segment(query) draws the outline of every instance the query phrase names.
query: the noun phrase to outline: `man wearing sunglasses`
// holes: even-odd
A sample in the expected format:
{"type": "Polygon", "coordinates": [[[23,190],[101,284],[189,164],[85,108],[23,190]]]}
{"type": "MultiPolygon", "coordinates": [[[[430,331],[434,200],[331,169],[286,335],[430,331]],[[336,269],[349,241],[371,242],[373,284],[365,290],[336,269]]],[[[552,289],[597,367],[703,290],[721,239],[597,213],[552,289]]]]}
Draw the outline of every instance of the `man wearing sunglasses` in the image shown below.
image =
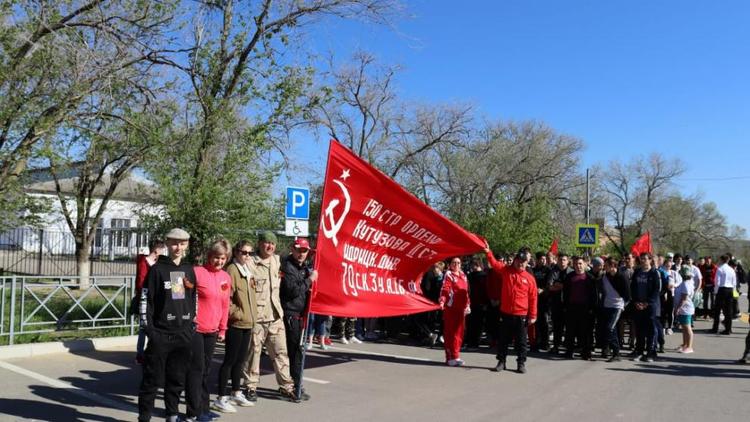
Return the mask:
{"type": "Polygon", "coordinates": [[[310,397],[301,390],[302,350],[301,340],[304,327],[304,316],[312,284],[317,278],[317,271],[311,269],[308,262],[310,247],[308,240],[303,238],[297,238],[291,246],[291,252],[281,263],[282,279],[280,289],[281,302],[284,313],[284,322],[286,333],[287,350],[290,362],[290,372],[295,384],[295,390],[300,392],[299,396],[300,400],[306,400],[310,397]]]}

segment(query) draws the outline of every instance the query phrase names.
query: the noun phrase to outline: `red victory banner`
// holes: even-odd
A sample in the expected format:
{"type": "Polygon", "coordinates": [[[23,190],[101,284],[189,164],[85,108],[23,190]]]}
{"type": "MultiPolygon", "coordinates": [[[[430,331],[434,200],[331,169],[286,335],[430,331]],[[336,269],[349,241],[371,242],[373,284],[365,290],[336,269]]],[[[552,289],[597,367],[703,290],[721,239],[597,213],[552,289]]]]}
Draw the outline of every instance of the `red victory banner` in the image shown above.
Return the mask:
{"type": "Polygon", "coordinates": [[[558,239],[556,238],[555,238],[552,243],[549,249],[549,252],[555,255],[558,255],[559,251],[558,243],[558,239]]]}
{"type": "Polygon", "coordinates": [[[316,255],[316,269],[320,272],[311,303],[311,312],[318,314],[349,317],[383,317],[409,314],[433,310],[439,307],[421,295],[420,287],[421,275],[435,262],[453,256],[465,255],[482,250],[485,244],[478,236],[468,232],[432,209],[387,176],[360,158],[333,139],[330,144],[323,197],[316,255]]]}
{"type": "Polygon", "coordinates": [[[650,232],[647,231],[646,233],[637,239],[634,243],[631,248],[631,252],[634,256],[638,257],[641,253],[648,252],[649,254],[653,254],[653,247],[651,241],[650,232]]]}

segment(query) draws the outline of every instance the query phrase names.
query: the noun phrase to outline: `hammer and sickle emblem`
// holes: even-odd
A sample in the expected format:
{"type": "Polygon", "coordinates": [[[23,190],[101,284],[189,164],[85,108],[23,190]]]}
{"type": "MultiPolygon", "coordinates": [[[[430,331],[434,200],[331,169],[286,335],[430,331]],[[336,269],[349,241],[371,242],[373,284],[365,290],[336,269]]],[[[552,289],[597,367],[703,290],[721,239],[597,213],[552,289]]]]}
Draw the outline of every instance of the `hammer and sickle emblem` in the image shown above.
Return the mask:
{"type": "Polygon", "coordinates": [[[345,198],[344,209],[337,219],[335,219],[334,212],[340,203],[339,199],[335,199],[331,200],[325,209],[321,224],[324,236],[332,241],[335,247],[338,244],[337,235],[350,209],[351,201],[347,188],[338,180],[333,180],[333,183],[339,186],[343,193],[345,198]]]}

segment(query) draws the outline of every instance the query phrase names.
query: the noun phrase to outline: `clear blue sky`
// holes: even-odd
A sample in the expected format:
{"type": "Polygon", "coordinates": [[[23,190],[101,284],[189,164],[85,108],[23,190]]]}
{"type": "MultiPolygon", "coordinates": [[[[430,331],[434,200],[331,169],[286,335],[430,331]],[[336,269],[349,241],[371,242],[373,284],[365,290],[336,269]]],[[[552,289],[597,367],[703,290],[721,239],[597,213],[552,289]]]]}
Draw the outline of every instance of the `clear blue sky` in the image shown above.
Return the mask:
{"type": "MultiPolygon", "coordinates": [[[[731,223],[750,229],[750,163],[748,159],[750,124],[750,1],[580,1],[536,0],[454,2],[424,0],[407,2],[412,18],[399,21],[396,31],[334,20],[324,27],[315,26],[313,47],[321,54],[332,51],[341,59],[358,47],[373,53],[383,62],[405,66],[397,84],[402,98],[428,102],[471,102],[482,116],[492,119],[538,119],[560,131],[583,139],[587,147],[583,154],[584,166],[654,152],[681,157],[689,169],[677,186],[685,193],[703,192],[706,200],[715,202],[731,223]]],[[[318,144],[297,145],[307,164],[321,169],[317,177],[322,178],[327,142],[324,138],[318,144]]]]}

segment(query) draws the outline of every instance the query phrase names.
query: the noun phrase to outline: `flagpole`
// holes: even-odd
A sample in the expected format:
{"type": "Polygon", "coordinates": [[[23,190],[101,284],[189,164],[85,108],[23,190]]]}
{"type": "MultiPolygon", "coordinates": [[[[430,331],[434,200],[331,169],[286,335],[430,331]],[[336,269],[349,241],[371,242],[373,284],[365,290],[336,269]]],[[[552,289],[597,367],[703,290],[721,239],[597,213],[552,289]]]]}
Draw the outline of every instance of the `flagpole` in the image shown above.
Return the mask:
{"type": "MultiPolygon", "coordinates": [[[[299,343],[302,348],[302,355],[299,384],[295,393],[298,398],[301,396],[304,376],[304,370],[306,359],[307,343],[309,336],[307,336],[307,332],[308,328],[310,311],[315,290],[316,279],[310,289],[306,307],[303,313],[303,329],[301,333],[301,337],[299,343]]],[[[328,179],[331,163],[331,144],[336,141],[332,138],[329,142],[329,151],[323,185],[323,190],[321,200],[326,197],[326,182],[328,179]]],[[[319,223],[317,239],[315,240],[319,241],[321,237],[322,222],[322,202],[321,204],[321,214],[319,217],[319,223]]],[[[317,271],[319,263],[317,254],[316,252],[313,262],[313,271],[317,271]]]]}

